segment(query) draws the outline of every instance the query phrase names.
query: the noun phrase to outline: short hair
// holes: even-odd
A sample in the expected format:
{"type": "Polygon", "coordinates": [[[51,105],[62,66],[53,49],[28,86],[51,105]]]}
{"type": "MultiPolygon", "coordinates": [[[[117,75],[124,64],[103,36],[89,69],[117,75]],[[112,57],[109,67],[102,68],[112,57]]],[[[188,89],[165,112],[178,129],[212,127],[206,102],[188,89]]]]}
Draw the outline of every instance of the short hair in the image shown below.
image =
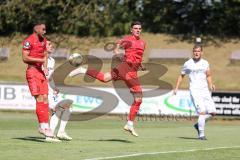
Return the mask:
{"type": "Polygon", "coordinates": [[[46,24],[44,20],[37,20],[33,22],[33,26],[35,27],[35,26],[44,24],[45,25],[46,24]]]}
{"type": "Polygon", "coordinates": [[[135,25],[142,25],[140,21],[134,21],[131,23],[131,27],[133,27],[135,25]]]}
{"type": "Polygon", "coordinates": [[[200,48],[202,52],[203,50],[203,48],[201,44],[195,44],[193,48],[193,50],[198,49],[196,48],[200,48]]]}
{"type": "Polygon", "coordinates": [[[44,37],[46,38],[46,41],[51,41],[51,40],[48,36],[44,37]]]}

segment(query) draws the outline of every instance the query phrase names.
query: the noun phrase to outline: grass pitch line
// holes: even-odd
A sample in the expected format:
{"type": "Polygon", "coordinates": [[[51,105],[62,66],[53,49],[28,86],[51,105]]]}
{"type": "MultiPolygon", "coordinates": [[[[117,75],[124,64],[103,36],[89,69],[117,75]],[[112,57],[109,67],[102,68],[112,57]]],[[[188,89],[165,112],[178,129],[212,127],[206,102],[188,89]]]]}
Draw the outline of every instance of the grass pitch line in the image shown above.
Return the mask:
{"type": "Polygon", "coordinates": [[[225,149],[240,148],[240,146],[234,146],[230,147],[217,147],[213,148],[197,149],[184,150],[180,151],[169,151],[157,152],[141,153],[130,154],[117,156],[107,157],[100,157],[96,158],[86,159],[84,160],[103,160],[112,159],[121,158],[132,157],[146,155],[154,155],[161,154],[176,153],[185,153],[189,152],[204,151],[216,150],[221,149],[225,149]]]}

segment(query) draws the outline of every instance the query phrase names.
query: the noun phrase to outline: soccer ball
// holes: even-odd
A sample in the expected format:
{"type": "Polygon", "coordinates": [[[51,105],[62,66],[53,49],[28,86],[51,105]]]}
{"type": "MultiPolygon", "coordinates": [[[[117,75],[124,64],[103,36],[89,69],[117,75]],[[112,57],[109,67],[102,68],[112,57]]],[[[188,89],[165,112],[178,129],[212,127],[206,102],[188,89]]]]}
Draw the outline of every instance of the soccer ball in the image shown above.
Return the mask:
{"type": "Polygon", "coordinates": [[[68,59],[69,62],[72,66],[77,67],[81,65],[83,61],[83,58],[81,54],[77,53],[74,53],[70,55],[68,59]]]}

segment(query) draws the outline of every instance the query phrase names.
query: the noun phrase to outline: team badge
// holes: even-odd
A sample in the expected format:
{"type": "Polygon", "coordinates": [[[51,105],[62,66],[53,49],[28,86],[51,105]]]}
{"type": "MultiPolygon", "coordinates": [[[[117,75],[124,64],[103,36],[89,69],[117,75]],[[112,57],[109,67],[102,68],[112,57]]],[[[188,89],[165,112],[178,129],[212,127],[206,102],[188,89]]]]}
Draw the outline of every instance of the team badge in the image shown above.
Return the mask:
{"type": "Polygon", "coordinates": [[[30,49],[30,42],[26,41],[24,44],[23,48],[26,49],[30,49]]]}

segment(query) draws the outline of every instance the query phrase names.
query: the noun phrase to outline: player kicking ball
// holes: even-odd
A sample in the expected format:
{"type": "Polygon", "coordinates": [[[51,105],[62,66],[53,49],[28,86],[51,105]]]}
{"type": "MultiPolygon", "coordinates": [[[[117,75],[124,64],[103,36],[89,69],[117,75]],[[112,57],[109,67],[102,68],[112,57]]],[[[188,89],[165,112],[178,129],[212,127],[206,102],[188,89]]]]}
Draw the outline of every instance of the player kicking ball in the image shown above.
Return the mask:
{"type": "Polygon", "coordinates": [[[194,126],[198,133],[198,136],[199,140],[207,140],[204,133],[205,129],[205,125],[206,121],[216,114],[216,110],[214,102],[213,102],[209,88],[212,90],[215,90],[215,86],[212,81],[212,77],[210,71],[209,64],[206,60],[202,59],[203,49],[201,45],[195,45],[193,48],[193,57],[184,63],[184,64],[181,71],[181,75],[178,77],[176,85],[174,92],[174,94],[177,94],[177,91],[185,75],[189,75],[190,87],[190,95],[195,107],[199,117],[198,116],[198,121],[194,126]]]}
{"type": "Polygon", "coordinates": [[[47,78],[49,82],[49,106],[52,110],[53,112],[52,116],[50,120],[50,128],[54,134],[56,129],[56,128],[60,120],[60,124],[59,129],[56,135],[56,137],[61,140],[57,140],[59,141],[63,140],[67,140],[69,141],[73,139],[65,132],[65,129],[71,114],[70,108],[73,102],[72,100],[65,100],[59,101],[58,98],[58,94],[59,90],[58,89],[55,85],[52,77],[53,71],[54,73],[55,60],[50,56],[53,51],[53,46],[51,42],[49,41],[47,41],[47,45],[46,46],[48,54],[48,62],[47,66],[49,74],[47,77],[47,78]]]}
{"type": "Polygon", "coordinates": [[[142,59],[146,44],[140,37],[142,26],[140,22],[136,21],[131,24],[131,35],[125,37],[117,42],[117,45],[114,51],[115,55],[119,55],[119,51],[120,47],[124,48],[125,52],[124,57],[121,58],[122,62],[115,68],[113,68],[110,72],[104,73],[98,71],[94,69],[88,69],[88,70],[82,67],[77,68],[77,69],[72,71],[69,75],[71,77],[80,74],[86,74],[101,81],[105,83],[110,81],[112,80],[116,81],[117,80],[123,80],[126,84],[130,90],[134,98],[134,102],[132,103],[128,117],[128,119],[127,123],[124,127],[124,131],[125,130],[132,134],[132,135],[137,137],[138,135],[134,129],[134,121],[139,109],[142,102],[142,90],[139,79],[137,73],[139,69],[145,70],[142,66],[142,59]]]}

